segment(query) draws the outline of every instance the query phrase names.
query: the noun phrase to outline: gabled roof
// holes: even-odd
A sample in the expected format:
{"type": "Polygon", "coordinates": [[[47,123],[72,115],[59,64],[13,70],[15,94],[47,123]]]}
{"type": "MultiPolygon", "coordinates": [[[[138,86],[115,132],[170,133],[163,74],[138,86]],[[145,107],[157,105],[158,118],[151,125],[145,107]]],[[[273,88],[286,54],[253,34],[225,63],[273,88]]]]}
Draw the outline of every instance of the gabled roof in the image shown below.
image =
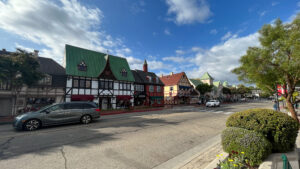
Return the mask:
{"type": "Polygon", "coordinates": [[[50,58],[39,57],[37,58],[40,65],[38,69],[41,73],[45,73],[51,75],[65,75],[66,73],[65,74],[65,69],[59,64],[57,62],[50,58]]]}
{"type": "Polygon", "coordinates": [[[219,81],[215,81],[217,82],[213,82],[213,84],[214,86],[219,87],[219,85],[222,83],[219,81]]]}
{"type": "Polygon", "coordinates": [[[189,79],[193,86],[194,85],[196,88],[199,84],[203,84],[201,80],[197,79],[189,79]]]}
{"type": "Polygon", "coordinates": [[[97,77],[101,74],[105,67],[106,63],[105,54],[98,52],[81,48],[69,45],[65,45],[66,61],[66,73],[69,75],[79,76],[88,77],[97,77]],[[77,66],[83,61],[87,67],[86,71],[79,71],[77,66]]]}
{"type": "Polygon", "coordinates": [[[224,87],[228,87],[229,85],[227,81],[224,81],[223,84],[224,87]]]}
{"type": "Polygon", "coordinates": [[[126,81],[134,81],[134,78],[127,61],[125,58],[109,55],[103,53],[90,50],[77,47],[69,45],[66,45],[66,73],[69,75],[77,76],[92,77],[99,77],[104,70],[107,63],[109,62],[110,69],[117,80],[126,81]],[[78,70],[78,64],[82,63],[83,61],[87,68],[86,71],[82,71],[78,70]],[[124,69],[127,73],[127,76],[122,76],[121,71],[123,71],[124,69]]]}
{"type": "Polygon", "coordinates": [[[182,77],[182,76],[186,74],[183,72],[175,74],[171,75],[168,75],[160,77],[160,79],[164,84],[166,86],[177,85],[182,77]]]}
{"type": "Polygon", "coordinates": [[[211,75],[207,72],[199,79],[203,80],[207,80],[212,79],[213,80],[212,76],[209,76],[211,75]]]}
{"type": "Polygon", "coordinates": [[[164,85],[164,84],[156,74],[152,72],[145,72],[141,70],[131,70],[134,76],[136,84],[137,83],[151,84],[156,85],[164,85]],[[150,83],[149,80],[147,78],[147,76],[152,78],[152,81],[150,83]],[[154,81],[153,79],[156,79],[157,77],[158,81],[159,82],[154,81]]]}

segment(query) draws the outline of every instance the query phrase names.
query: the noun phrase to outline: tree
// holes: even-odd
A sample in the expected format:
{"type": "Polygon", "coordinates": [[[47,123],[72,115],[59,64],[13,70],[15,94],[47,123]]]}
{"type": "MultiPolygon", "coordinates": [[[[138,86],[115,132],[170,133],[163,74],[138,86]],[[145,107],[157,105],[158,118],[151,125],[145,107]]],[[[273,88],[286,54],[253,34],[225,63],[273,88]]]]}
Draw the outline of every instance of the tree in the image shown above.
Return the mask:
{"type": "Polygon", "coordinates": [[[20,49],[16,49],[18,50],[7,55],[0,55],[0,83],[4,83],[8,82],[13,93],[15,97],[15,100],[14,105],[16,105],[16,101],[18,98],[21,90],[24,85],[31,86],[39,81],[43,76],[38,70],[39,64],[37,60],[33,55],[33,54],[20,49]]]}
{"type": "Polygon", "coordinates": [[[231,92],[230,88],[224,87],[223,86],[222,93],[225,94],[231,94],[231,92]]]}
{"type": "Polygon", "coordinates": [[[205,83],[201,83],[203,84],[199,84],[196,88],[200,93],[202,95],[203,95],[208,92],[211,92],[213,88],[213,85],[209,85],[205,83]]]}
{"type": "Polygon", "coordinates": [[[244,95],[250,93],[251,93],[251,88],[249,87],[247,87],[241,84],[242,85],[238,85],[237,92],[239,94],[244,95]]]}
{"type": "Polygon", "coordinates": [[[259,36],[260,46],[258,47],[249,47],[247,51],[246,55],[242,56],[240,60],[241,66],[233,70],[233,73],[237,74],[239,79],[249,83],[255,83],[257,87],[265,91],[274,93],[277,92],[277,84],[282,86],[288,91],[282,95],[286,100],[287,106],[294,119],[298,120],[293,104],[294,104],[300,101],[292,99],[296,84],[300,81],[300,17],[299,13],[292,23],[284,24],[278,18],[273,25],[269,24],[264,25],[259,31],[260,37],[259,36]]]}

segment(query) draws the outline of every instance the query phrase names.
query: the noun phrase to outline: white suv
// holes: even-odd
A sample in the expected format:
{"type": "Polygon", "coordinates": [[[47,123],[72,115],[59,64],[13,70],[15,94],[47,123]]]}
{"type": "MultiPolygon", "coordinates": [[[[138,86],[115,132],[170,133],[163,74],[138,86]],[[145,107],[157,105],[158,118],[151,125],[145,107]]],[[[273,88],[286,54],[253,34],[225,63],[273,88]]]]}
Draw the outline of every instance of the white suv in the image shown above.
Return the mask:
{"type": "Polygon", "coordinates": [[[210,101],[206,102],[206,107],[217,107],[215,106],[219,107],[220,106],[220,102],[217,100],[208,100],[210,101]]]}

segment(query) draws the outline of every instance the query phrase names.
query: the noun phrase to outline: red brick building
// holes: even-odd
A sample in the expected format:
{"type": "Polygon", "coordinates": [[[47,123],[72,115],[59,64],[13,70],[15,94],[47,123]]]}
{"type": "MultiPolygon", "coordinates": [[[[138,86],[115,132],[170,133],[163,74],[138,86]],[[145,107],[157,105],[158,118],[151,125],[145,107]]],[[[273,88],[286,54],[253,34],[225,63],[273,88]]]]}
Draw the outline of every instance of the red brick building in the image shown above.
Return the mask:
{"type": "Polygon", "coordinates": [[[153,106],[155,107],[160,106],[164,106],[164,85],[160,79],[156,74],[152,72],[148,72],[148,66],[146,60],[145,61],[143,67],[143,71],[141,70],[132,70],[135,80],[134,87],[135,85],[134,96],[134,102],[135,106],[143,106],[141,105],[148,106],[153,106]]]}

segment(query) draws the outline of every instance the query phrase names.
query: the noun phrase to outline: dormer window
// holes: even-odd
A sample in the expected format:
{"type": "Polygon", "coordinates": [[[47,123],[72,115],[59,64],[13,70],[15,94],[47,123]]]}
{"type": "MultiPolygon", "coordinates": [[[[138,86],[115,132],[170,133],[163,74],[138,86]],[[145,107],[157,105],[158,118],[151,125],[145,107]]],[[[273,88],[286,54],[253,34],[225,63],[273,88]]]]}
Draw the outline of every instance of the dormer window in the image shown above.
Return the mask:
{"type": "Polygon", "coordinates": [[[123,68],[120,73],[121,73],[121,74],[123,77],[127,77],[127,71],[123,68]]]}
{"type": "Polygon", "coordinates": [[[82,59],[81,63],[78,64],[77,67],[79,71],[87,71],[87,66],[83,60],[82,59]]]}
{"type": "Polygon", "coordinates": [[[147,77],[148,81],[151,82],[152,82],[152,77],[148,76],[147,77]]]}

